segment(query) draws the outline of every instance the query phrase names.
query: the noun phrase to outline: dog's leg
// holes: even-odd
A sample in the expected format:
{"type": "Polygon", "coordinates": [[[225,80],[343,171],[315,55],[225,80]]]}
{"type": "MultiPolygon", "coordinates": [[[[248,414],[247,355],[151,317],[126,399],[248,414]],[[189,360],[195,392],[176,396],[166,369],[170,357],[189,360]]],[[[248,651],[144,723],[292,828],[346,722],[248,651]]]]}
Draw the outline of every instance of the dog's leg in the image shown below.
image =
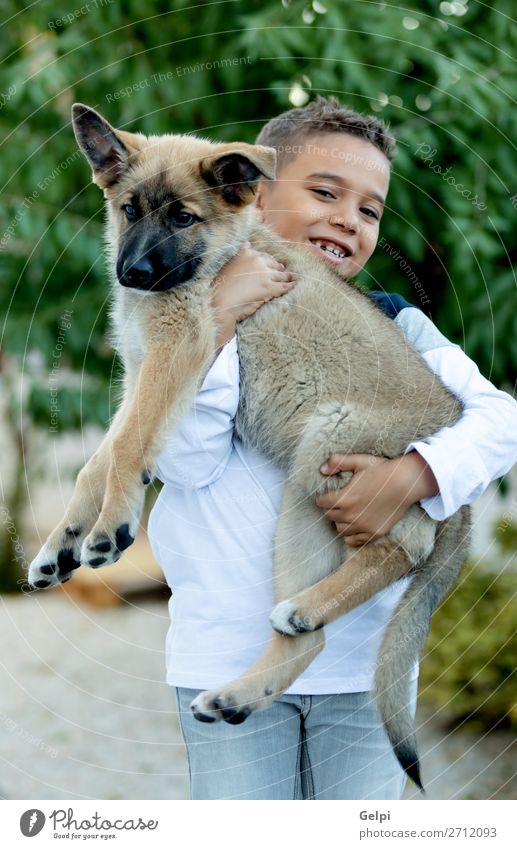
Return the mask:
{"type": "Polygon", "coordinates": [[[426,560],[433,550],[437,524],[427,516],[421,508],[413,506],[388,534],[380,539],[356,549],[348,549],[348,556],[340,567],[314,585],[305,588],[294,596],[279,603],[272,612],[270,619],[273,628],[281,634],[294,636],[304,632],[317,630],[364,602],[426,560]]]}
{"type": "MultiPolygon", "coordinates": [[[[291,486],[283,503],[275,545],[275,581],[277,598],[296,592],[294,596],[277,604],[269,619],[278,635],[272,637],[264,652],[254,665],[241,676],[223,687],[201,693],[190,705],[194,715],[200,721],[211,722],[221,719],[233,724],[241,723],[255,710],[265,708],[298,678],[324,647],[323,626],[347,612],[408,572],[416,560],[402,544],[410,530],[414,530],[415,521],[402,525],[397,539],[386,538],[357,550],[349,549],[346,561],[339,566],[347,550],[319,509],[309,503],[294,504],[292,493],[300,491],[291,486]],[[324,573],[323,579],[310,586],[324,573]]],[[[433,523],[429,522],[423,535],[427,543],[425,554],[432,548],[433,523]]],[[[423,538],[418,549],[424,551],[423,538]]]]}
{"type": "MultiPolygon", "coordinates": [[[[202,693],[192,703],[191,708],[197,720],[209,722],[222,719],[233,724],[242,722],[255,710],[266,707],[296,680],[324,647],[323,626],[352,609],[409,571],[413,564],[408,553],[398,541],[386,539],[351,552],[343,565],[314,585],[300,591],[290,599],[278,603],[269,618],[278,635],[272,637],[265,651],[255,664],[241,676],[223,687],[202,693]]],[[[309,568],[306,572],[303,558],[296,563],[282,563],[278,585],[284,591],[295,584],[306,586],[311,573],[309,568]]],[[[314,555],[317,569],[325,557],[323,547],[318,559],[318,547],[314,545],[313,555],[305,556],[308,564],[314,555]]],[[[335,546],[329,559],[335,561],[335,546]]],[[[296,545],[292,544],[291,549],[296,551],[296,545]]]]}
{"type": "Polygon", "coordinates": [[[281,600],[272,612],[270,620],[281,639],[272,638],[262,656],[246,673],[223,687],[199,694],[191,705],[195,717],[201,721],[211,722],[222,718],[231,723],[243,722],[253,711],[266,707],[292,684],[322,650],[324,643],[322,627],[370,598],[376,593],[409,572],[411,568],[428,556],[433,548],[436,524],[418,507],[411,508],[386,537],[360,549],[348,549],[338,536],[333,525],[304,493],[307,486],[312,498],[323,486],[334,487],[344,484],[342,480],[323,481],[317,466],[310,471],[305,468],[301,474],[294,473],[291,482],[286,484],[275,540],[274,557],[275,597],[281,600]],[[310,633],[315,641],[306,641],[310,633]],[[299,651],[294,645],[300,641],[299,651]]]}
{"type": "Polygon", "coordinates": [[[291,685],[323,649],[325,640],[322,631],[305,633],[295,640],[273,632],[270,642],[257,662],[239,678],[221,688],[199,694],[190,706],[195,718],[204,722],[212,722],[222,719],[231,724],[241,724],[253,711],[265,708],[291,685]]]}
{"type": "MultiPolygon", "coordinates": [[[[209,722],[222,719],[234,724],[244,721],[251,712],[266,707],[292,684],[324,647],[324,637],[321,631],[295,640],[279,636],[273,632],[269,643],[255,664],[237,679],[217,689],[201,693],[190,706],[197,720],[209,722]]],[[[275,536],[273,574],[276,601],[287,598],[340,565],[342,558],[342,544],[333,526],[324,516],[322,511],[304,497],[299,488],[288,481],[285,485],[283,499],[275,536]]]]}
{"type": "Polygon", "coordinates": [[[233,724],[242,722],[255,710],[266,707],[293,683],[325,646],[321,627],[361,603],[409,571],[413,565],[432,550],[435,524],[417,507],[392,529],[391,536],[358,550],[348,549],[338,537],[334,526],[312,502],[318,493],[344,486],[351,474],[329,477],[321,475],[318,467],[330,454],[340,450],[364,450],[365,440],[373,439],[367,430],[379,427],[379,417],[370,416],[367,427],[365,413],[352,405],[329,403],[321,406],[309,421],[297,450],[291,480],[286,485],[274,546],[274,574],[276,599],[282,599],[271,614],[271,622],[281,639],[273,637],[257,662],[239,678],[220,688],[201,693],[191,704],[194,716],[201,721],[212,722],[222,718],[233,724]]]}
{"type": "Polygon", "coordinates": [[[272,626],[278,633],[293,636],[309,631],[315,631],[346,613],[409,572],[413,565],[408,554],[402,546],[394,541],[383,539],[351,552],[345,562],[338,570],[314,585],[279,603],[274,609],[270,618],[272,626]]]}
{"type": "MultiPolygon", "coordinates": [[[[341,566],[327,577],[320,575],[313,580],[308,580],[296,595],[283,594],[283,599],[272,612],[271,623],[280,634],[293,635],[320,628],[368,599],[391,583],[409,572],[411,568],[426,558],[433,549],[436,525],[421,508],[413,506],[383,539],[357,549],[348,549],[342,542],[341,566]]],[[[374,442],[374,432],[381,433],[382,419],[378,411],[365,411],[355,405],[323,402],[308,422],[297,449],[293,464],[292,479],[299,492],[312,500],[318,493],[343,487],[351,474],[328,477],[319,473],[319,465],[332,453],[346,450],[363,451],[374,442]]],[[[322,559],[327,554],[322,551],[322,559]]]]}
{"type": "Polygon", "coordinates": [[[115,562],[122,551],[131,545],[134,540],[143,508],[146,485],[153,476],[156,460],[172,422],[178,423],[194,396],[200,376],[207,370],[213,357],[213,334],[199,331],[191,334],[175,347],[170,339],[149,349],[141,366],[134,394],[124,418],[113,439],[105,493],[101,513],[93,528],[82,544],[81,563],[95,568],[115,562]]]}
{"type": "MultiPolygon", "coordinates": [[[[264,652],[255,664],[241,676],[223,687],[202,693],[192,702],[191,707],[196,719],[207,722],[223,719],[231,724],[242,723],[253,711],[265,708],[298,678],[324,647],[323,625],[344,614],[408,572],[414,564],[406,549],[396,540],[385,539],[350,553],[345,563],[315,585],[301,591],[291,600],[280,602],[271,614],[271,621],[277,634],[273,635],[264,652]]],[[[306,580],[308,576],[300,561],[297,570],[290,564],[282,575],[278,586],[285,587],[291,584],[306,580]]],[[[309,564],[312,556],[306,552],[309,564]]],[[[313,554],[317,558],[317,547],[313,554]]]]}
{"type": "Polygon", "coordinates": [[[133,366],[126,364],[125,383],[126,387],[123,401],[113,420],[109,430],[98,449],[79,473],[70,503],[62,520],[51,533],[35,558],[30,565],[28,575],[28,583],[37,588],[48,588],[69,580],[80,564],[80,555],[82,542],[93,526],[101,511],[110,461],[112,441],[125,416],[128,400],[131,396],[131,388],[135,383],[137,371],[133,366]]]}

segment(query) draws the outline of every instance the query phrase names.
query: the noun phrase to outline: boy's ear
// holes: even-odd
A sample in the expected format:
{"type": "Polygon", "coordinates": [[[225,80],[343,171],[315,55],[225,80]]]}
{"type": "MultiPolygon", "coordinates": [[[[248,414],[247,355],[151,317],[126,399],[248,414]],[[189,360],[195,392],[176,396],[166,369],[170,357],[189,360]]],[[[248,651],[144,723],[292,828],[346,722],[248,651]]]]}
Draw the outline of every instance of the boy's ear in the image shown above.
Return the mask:
{"type": "Polygon", "coordinates": [[[257,188],[256,198],[256,202],[255,204],[258,209],[262,210],[264,205],[264,195],[266,183],[265,181],[259,181],[257,188]]]}
{"type": "Polygon", "coordinates": [[[81,103],[75,103],[72,108],[72,122],[75,136],[81,150],[92,167],[93,181],[102,189],[108,188],[116,183],[127,168],[130,156],[142,148],[146,140],[144,136],[116,130],[95,110],[81,103]]]}
{"type": "Polygon", "coordinates": [[[219,192],[222,198],[227,204],[237,207],[245,206],[254,200],[258,182],[261,177],[273,180],[275,176],[276,162],[276,150],[265,146],[235,143],[227,145],[221,145],[216,153],[203,159],[200,163],[200,174],[207,184],[219,192]]]}

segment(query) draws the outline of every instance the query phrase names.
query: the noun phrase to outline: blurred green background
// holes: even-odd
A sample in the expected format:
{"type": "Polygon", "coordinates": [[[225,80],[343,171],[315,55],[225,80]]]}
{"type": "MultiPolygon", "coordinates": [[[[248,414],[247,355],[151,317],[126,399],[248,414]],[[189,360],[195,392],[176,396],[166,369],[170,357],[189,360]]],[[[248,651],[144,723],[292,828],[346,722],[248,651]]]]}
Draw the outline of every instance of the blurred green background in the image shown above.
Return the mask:
{"type": "MultiPolygon", "coordinates": [[[[148,132],[197,131],[216,139],[253,141],[262,124],[275,114],[320,93],[333,93],[359,111],[374,112],[389,122],[400,143],[382,233],[412,267],[431,302],[427,308],[442,331],[463,345],[490,379],[514,383],[517,373],[517,315],[513,266],[517,198],[515,163],[517,32],[510,24],[514,3],[504,0],[493,7],[475,2],[408,2],[402,7],[380,2],[231,0],[192,7],[189,2],[153,0],[144,6],[136,0],[92,0],[84,5],[43,0],[34,4],[4,0],[0,89],[2,150],[1,263],[0,308],[7,321],[1,340],[7,351],[26,352],[38,347],[49,364],[60,317],[66,308],[74,309],[74,331],[67,340],[66,357],[76,367],[105,376],[107,351],[104,344],[106,281],[101,253],[102,199],[77,148],[70,125],[70,106],[75,99],[97,107],[116,126],[148,132]]],[[[363,276],[366,283],[402,293],[419,305],[419,297],[398,263],[379,247],[363,276]]],[[[105,416],[97,393],[81,414],[105,416]]],[[[66,420],[72,425],[76,419],[71,408],[66,420]]]]}
{"type": "MultiPolygon", "coordinates": [[[[43,0],[34,4],[3,0],[0,76],[1,177],[0,240],[1,379],[7,421],[13,440],[15,474],[2,484],[2,497],[13,527],[18,527],[27,493],[24,460],[33,424],[52,430],[48,380],[55,360],[56,339],[63,338],[58,367],[69,376],[56,386],[60,432],[94,422],[106,426],[117,399],[109,389],[118,370],[106,337],[108,286],[102,252],[102,195],[91,183],[89,169],[77,149],[70,123],[70,104],[78,100],[98,108],[115,126],[152,133],[194,131],[215,139],[253,141],[263,123],[278,112],[306,102],[316,94],[332,94],[359,111],[377,114],[388,121],[400,144],[381,234],[393,251],[378,248],[361,279],[370,287],[399,292],[427,311],[443,333],[462,345],[488,378],[511,391],[517,375],[517,304],[514,273],[517,184],[515,173],[517,32],[510,20],[516,4],[503,0],[492,6],[470,0],[405,2],[404,6],[366,0],[230,0],[193,6],[181,0],[91,0],[84,4],[43,0]]],[[[21,571],[15,536],[3,524],[0,531],[3,590],[15,587],[21,571]]],[[[517,724],[509,686],[491,714],[517,724]]],[[[508,679],[509,655],[491,661],[494,675],[508,679]]],[[[439,654],[442,643],[436,631],[438,667],[447,668],[451,660],[439,654]]],[[[466,706],[456,704],[459,719],[476,703],[470,691],[466,706]]],[[[491,682],[481,678],[478,690],[482,705],[491,682]]],[[[508,615],[501,626],[510,640],[514,621],[508,615]]],[[[459,603],[468,609],[471,601],[465,596],[459,603]]],[[[485,594],[483,576],[477,591],[485,594]]],[[[507,600],[506,583],[499,594],[507,600]]]]}

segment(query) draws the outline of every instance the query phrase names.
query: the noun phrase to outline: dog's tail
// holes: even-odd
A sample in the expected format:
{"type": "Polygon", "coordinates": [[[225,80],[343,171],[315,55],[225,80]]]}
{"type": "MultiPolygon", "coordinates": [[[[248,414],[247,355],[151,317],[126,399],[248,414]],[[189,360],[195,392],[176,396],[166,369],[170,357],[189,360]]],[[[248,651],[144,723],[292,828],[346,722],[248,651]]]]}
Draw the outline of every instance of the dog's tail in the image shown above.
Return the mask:
{"type": "Polygon", "coordinates": [[[432,615],[458,576],[465,559],[470,528],[470,509],[464,507],[451,517],[439,524],[434,548],[428,559],[418,569],[403,596],[385,632],[378,657],[375,685],[377,703],[382,721],[396,756],[403,769],[423,792],[417,749],[414,724],[408,705],[411,672],[426,642],[432,615]]]}

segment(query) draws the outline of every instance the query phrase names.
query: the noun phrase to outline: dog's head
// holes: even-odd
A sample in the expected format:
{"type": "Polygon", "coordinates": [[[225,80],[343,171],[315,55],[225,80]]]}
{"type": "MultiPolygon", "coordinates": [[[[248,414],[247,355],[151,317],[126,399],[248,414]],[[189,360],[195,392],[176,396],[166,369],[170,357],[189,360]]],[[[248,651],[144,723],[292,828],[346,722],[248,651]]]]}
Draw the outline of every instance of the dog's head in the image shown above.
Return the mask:
{"type": "Polygon", "coordinates": [[[93,181],[103,190],[108,203],[111,239],[117,252],[114,258],[118,280],[124,286],[145,291],[162,292],[189,281],[202,269],[217,269],[237,251],[242,240],[246,221],[240,213],[253,201],[259,178],[274,179],[276,154],[273,148],[243,143],[219,144],[189,135],[144,136],[115,129],[96,111],[82,104],[74,104],[72,115],[76,139],[93,170],[93,181]]]}

